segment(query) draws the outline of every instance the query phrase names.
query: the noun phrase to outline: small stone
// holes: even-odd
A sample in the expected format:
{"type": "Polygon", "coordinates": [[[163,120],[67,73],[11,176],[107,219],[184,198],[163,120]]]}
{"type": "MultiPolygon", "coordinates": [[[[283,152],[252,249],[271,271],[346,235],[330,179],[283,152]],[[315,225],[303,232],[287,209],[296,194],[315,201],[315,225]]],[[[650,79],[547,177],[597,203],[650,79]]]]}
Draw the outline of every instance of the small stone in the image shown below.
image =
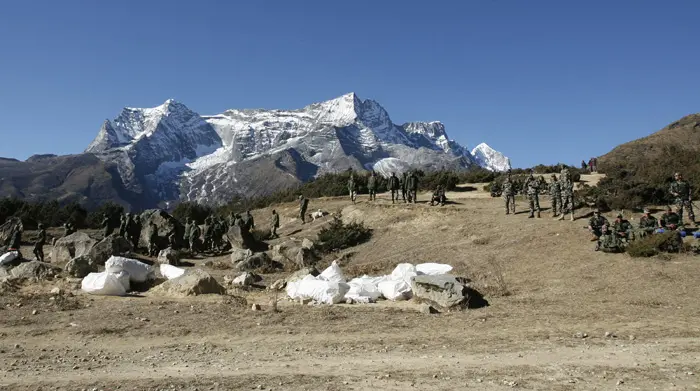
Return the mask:
{"type": "Polygon", "coordinates": [[[261,310],[261,306],[258,304],[253,304],[251,308],[252,311],[259,311],[261,310]]]}
{"type": "Polygon", "coordinates": [[[19,349],[21,346],[18,344],[14,344],[14,348],[17,349],[19,349]]]}
{"type": "Polygon", "coordinates": [[[37,310],[33,310],[32,313],[32,315],[37,315],[38,313],[38,311],[37,310]]]}
{"type": "Polygon", "coordinates": [[[630,335],[629,338],[629,340],[634,340],[637,338],[633,335],[630,335]]]}
{"type": "Polygon", "coordinates": [[[484,381],[480,378],[477,378],[476,381],[477,383],[481,383],[484,381]]]}
{"type": "Polygon", "coordinates": [[[434,374],[433,377],[435,379],[439,376],[436,374],[434,374]]]}
{"type": "Polygon", "coordinates": [[[52,294],[59,295],[63,293],[62,289],[58,287],[54,287],[50,292],[52,294]]]}
{"type": "Polygon", "coordinates": [[[691,376],[695,374],[692,372],[687,372],[687,375],[691,376]]]}
{"type": "Polygon", "coordinates": [[[618,380],[617,383],[618,386],[624,384],[624,381],[622,380],[618,380]]]}
{"type": "Polygon", "coordinates": [[[613,335],[609,332],[605,332],[605,337],[607,338],[612,336],[613,335]]]}
{"type": "Polygon", "coordinates": [[[436,314],[440,312],[435,308],[427,304],[423,304],[419,306],[419,311],[424,314],[436,314]]]}

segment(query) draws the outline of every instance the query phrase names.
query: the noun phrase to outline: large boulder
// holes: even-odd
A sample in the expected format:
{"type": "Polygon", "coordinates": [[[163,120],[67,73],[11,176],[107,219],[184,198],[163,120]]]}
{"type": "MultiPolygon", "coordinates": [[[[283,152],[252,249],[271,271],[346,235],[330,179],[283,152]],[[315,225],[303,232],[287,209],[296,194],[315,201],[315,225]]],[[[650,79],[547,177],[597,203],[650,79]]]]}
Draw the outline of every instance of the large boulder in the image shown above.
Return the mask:
{"type": "Polygon", "coordinates": [[[252,272],[245,272],[240,275],[236,277],[232,280],[232,285],[244,287],[252,285],[255,283],[262,281],[262,277],[252,272]]]}
{"type": "Polygon", "coordinates": [[[145,211],[140,215],[140,219],[142,226],[141,235],[139,241],[139,247],[146,248],[147,249],[151,233],[150,222],[154,222],[158,230],[158,247],[163,248],[168,247],[168,234],[171,230],[175,230],[177,240],[180,240],[184,234],[184,227],[178,220],[163,210],[157,209],[150,209],[145,211]]]}
{"type": "Polygon", "coordinates": [[[253,252],[249,249],[241,249],[233,246],[231,256],[231,261],[233,265],[237,264],[237,263],[245,260],[253,255],[253,252]]]}
{"type": "Polygon", "coordinates": [[[63,265],[74,258],[89,254],[90,251],[97,241],[86,234],[82,232],[76,232],[72,234],[57,240],[56,241],[51,252],[51,257],[52,263],[63,265]]]}
{"type": "Polygon", "coordinates": [[[160,264],[166,264],[175,266],[179,266],[180,255],[178,251],[170,247],[160,251],[158,255],[157,262],[160,264]]]}
{"type": "Polygon", "coordinates": [[[131,243],[123,237],[115,235],[111,235],[96,243],[88,253],[88,255],[93,262],[98,265],[104,265],[107,260],[112,256],[121,256],[128,252],[134,251],[133,250],[131,243]]]}
{"type": "Polygon", "coordinates": [[[185,272],[182,276],[164,282],[151,290],[153,293],[173,297],[181,297],[205,294],[223,294],[227,291],[210,275],[201,269],[196,269],[185,272]]]}
{"type": "Polygon", "coordinates": [[[284,266],[272,260],[266,253],[262,252],[263,253],[255,253],[249,257],[244,260],[237,262],[234,266],[235,269],[241,271],[252,271],[257,270],[263,272],[280,269],[284,266]]]}
{"type": "Polygon", "coordinates": [[[411,288],[413,292],[413,296],[420,301],[427,303],[440,308],[447,309],[461,307],[465,305],[468,298],[465,294],[463,285],[458,282],[454,276],[448,275],[438,275],[434,276],[426,275],[420,275],[411,278],[411,288]]]}
{"type": "Polygon", "coordinates": [[[51,264],[37,261],[31,261],[22,263],[11,270],[12,277],[20,279],[41,280],[52,279],[60,273],[61,269],[51,264]]]}
{"type": "Polygon", "coordinates": [[[272,259],[277,262],[294,265],[297,268],[303,268],[312,266],[316,264],[318,260],[318,257],[313,249],[314,245],[310,240],[306,240],[301,243],[290,241],[273,246],[271,251],[272,259]]]}
{"type": "Polygon", "coordinates": [[[77,278],[82,278],[86,277],[89,273],[98,272],[98,267],[96,263],[88,256],[83,255],[75,258],[66,263],[64,267],[65,272],[71,276],[77,278]]]}
{"type": "Polygon", "coordinates": [[[0,246],[8,246],[11,239],[12,234],[17,227],[21,227],[22,225],[21,219],[14,217],[10,217],[4,224],[0,225],[0,246]]]}
{"type": "Polygon", "coordinates": [[[233,226],[229,228],[227,233],[227,237],[232,246],[232,247],[242,249],[249,249],[253,250],[256,246],[256,242],[252,234],[238,226],[233,226]]]}

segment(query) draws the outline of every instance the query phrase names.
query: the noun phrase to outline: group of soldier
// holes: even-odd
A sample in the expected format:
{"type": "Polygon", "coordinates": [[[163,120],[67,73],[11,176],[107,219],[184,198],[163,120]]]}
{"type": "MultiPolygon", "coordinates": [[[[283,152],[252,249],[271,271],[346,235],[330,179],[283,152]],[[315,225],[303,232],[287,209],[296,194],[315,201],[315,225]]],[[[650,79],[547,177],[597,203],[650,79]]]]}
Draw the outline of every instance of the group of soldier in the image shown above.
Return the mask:
{"type": "MultiPolygon", "coordinates": [[[[574,212],[574,182],[568,169],[564,166],[558,179],[555,173],[551,175],[551,180],[549,184],[549,195],[551,200],[553,217],[563,221],[567,214],[570,214],[571,221],[575,221],[574,212]]],[[[529,218],[541,218],[540,209],[539,197],[542,187],[546,182],[543,177],[536,178],[532,169],[529,174],[523,185],[522,191],[526,194],[529,205],[529,218]]],[[[509,170],[501,188],[503,197],[505,202],[505,211],[506,215],[515,214],[515,201],[516,189],[509,170]]]]}

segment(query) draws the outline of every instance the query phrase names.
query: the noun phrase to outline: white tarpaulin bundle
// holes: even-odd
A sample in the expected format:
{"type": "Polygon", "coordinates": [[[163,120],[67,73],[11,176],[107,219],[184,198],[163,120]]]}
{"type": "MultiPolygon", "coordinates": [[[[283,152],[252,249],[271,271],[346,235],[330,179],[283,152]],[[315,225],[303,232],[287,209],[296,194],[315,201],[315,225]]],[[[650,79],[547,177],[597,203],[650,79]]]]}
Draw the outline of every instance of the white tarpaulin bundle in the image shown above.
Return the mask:
{"type": "Polygon", "coordinates": [[[311,299],[319,303],[336,304],[348,298],[358,302],[370,303],[382,297],[392,301],[401,300],[409,300],[412,296],[411,279],[418,275],[439,275],[448,273],[452,270],[452,266],[438,263],[426,263],[415,266],[408,263],[404,263],[397,265],[390,275],[376,277],[364,276],[352,279],[347,283],[339,265],[335,261],[317,277],[309,275],[300,280],[287,284],[287,295],[293,299],[311,299]]]}
{"type": "Polygon", "coordinates": [[[154,274],[152,268],[148,265],[137,260],[115,256],[111,256],[105,263],[106,272],[113,273],[118,273],[122,271],[128,273],[131,282],[141,283],[154,278],[154,274]]]}
{"type": "Polygon", "coordinates": [[[102,273],[91,273],[82,280],[81,289],[88,293],[97,295],[118,296],[124,296],[130,288],[129,277],[127,273],[122,271],[118,273],[100,272],[102,273]]]}
{"type": "Polygon", "coordinates": [[[0,256],[0,266],[7,264],[8,264],[17,258],[19,254],[17,251],[9,251],[11,252],[7,252],[0,256]]]}
{"type": "Polygon", "coordinates": [[[179,268],[171,265],[165,264],[160,264],[160,272],[162,276],[169,280],[182,276],[185,272],[185,269],[179,268]]]}

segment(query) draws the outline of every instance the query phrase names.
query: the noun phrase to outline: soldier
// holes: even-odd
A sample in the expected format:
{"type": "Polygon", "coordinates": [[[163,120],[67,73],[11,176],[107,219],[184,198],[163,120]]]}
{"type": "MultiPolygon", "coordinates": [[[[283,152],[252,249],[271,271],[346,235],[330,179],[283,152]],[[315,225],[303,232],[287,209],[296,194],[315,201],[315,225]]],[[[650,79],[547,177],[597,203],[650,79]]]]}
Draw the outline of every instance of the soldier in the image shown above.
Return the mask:
{"type": "Polygon", "coordinates": [[[690,184],[686,181],[684,181],[680,173],[675,173],[674,176],[675,181],[670,186],[670,194],[674,197],[677,208],[677,212],[680,217],[680,224],[683,225],[683,217],[684,209],[688,209],[688,216],[691,222],[695,224],[695,218],[692,203],[692,190],[690,184]]]}
{"type": "Polygon", "coordinates": [[[566,214],[571,212],[571,221],[575,221],[574,212],[574,185],[568,170],[565,165],[561,172],[560,178],[561,198],[561,212],[558,220],[564,220],[566,214]]]}
{"type": "Polygon", "coordinates": [[[246,220],[247,230],[250,231],[250,230],[255,228],[255,224],[253,215],[251,214],[250,210],[247,210],[246,213],[246,220]]]}
{"type": "Polygon", "coordinates": [[[190,252],[194,255],[196,254],[199,248],[199,243],[201,234],[201,230],[199,226],[193,221],[188,240],[189,244],[190,252]]]}
{"type": "Polygon", "coordinates": [[[34,245],[33,253],[36,257],[37,261],[44,262],[44,256],[43,247],[46,241],[46,232],[44,228],[43,224],[39,223],[38,226],[39,231],[38,235],[37,240],[34,245]]]}
{"type": "Polygon", "coordinates": [[[650,214],[650,210],[648,208],[644,208],[644,214],[640,217],[639,221],[638,226],[637,236],[642,237],[649,235],[654,233],[654,231],[658,225],[658,222],[656,218],[650,214]]]}
{"type": "Polygon", "coordinates": [[[550,194],[552,213],[553,217],[557,217],[561,213],[563,213],[562,206],[562,201],[561,186],[555,174],[551,174],[551,181],[549,185],[549,196],[550,194]]]}
{"type": "Polygon", "coordinates": [[[103,216],[103,219],[101,224],[103,229],[103,237],[106,237],[105,238],[113,233],[113,229],[109,215],[106,212],[103,216]]]}
{"type": "Polygon", "coordinates": [[[403,172],[401,180],[401,184],[402,198],[405,204],[407,202],[408,190],[408,177],[407,172],[403,172]]]}
{"type": "Polygon", "coordinates": [[[622,239],[630,240],[634,240],[633,229],[631,224],[628,220],[624,219],[622,214],[618,214],[615,220],[612,225],[611,234],[615,235],[622,239]]]}
{"type": "Polygon", "coordinates": [[[138,249],[139,241],[141,234],[142,228],[142,224],[139,216],[137,215],[133,217],[129,233],[129,238],[135,252],[138,249]]]}
{"type": "Polygon", "coordinates": [[[148,247],[148,252],[149,256],[157,256],[159,251],[158,244],[159,237],[158,232],[158,228],[152,220],[149,224],[150,231],[148,247]]]}
{"type": "Polygon", "coordinates": [[[392,204],[399,200],[399,190],[401,187],[401,182],[394,172],[392,172],[390,178],[389,176],[388,185],[389,189],[391,192],[392,204]]]}
{"type": "Polygon", "coordinates": [[[588,228],[589,232],[591,232],[592,236],[591,241],[598,241],[603,234],[603,227],[607,227],[609,224],[608,220],[603,216],[601,215],[599,210],[595,209],[593,212],[593,216],[590,218],[588,228]]]}
{"type": "Polygon", "coordinates": [[[419,181],[417,175],[414,170],[407,179],[407,183],[408,199],[409,203],[417,203],[417,192],[419,185],[419,181]]]}
{"type": "Polygon", "coordinates": [[[274,238],[279,238],[279,235],[277,233],[277,229],[278,229],[280,225],[280,221],[279,216],[276,211],[277,210],[273,210],[272,213],[272,220],[271,227],[272,225],[271,232],[271,238],[276,239],[274,238]]]}
{"type": "Polygon", "coordinates": [[[529,203],[530,213],[528,218],[535,218],[535,210],[536,212],[536,217],[540,218],[539,191],[539,181],[535,178],[532,169],[529,176],[526,180],[523,186],[527,193],[529,203]]]}
{"type": "Polygon", "coordinates": [[[369,200],[372,201],[376,200],[376,175],[374,171],[372,171],[368,179],[367,184],[369,195],[369,200]]]}
{"type": "Polygon", "coordinates": [[[194,224],[194,220],[189,218],[186,218],[186,222],[184,231],[183,240],[184,244],[189,243],[189,238],[191,229],[194,224]]]}
{"type": "Polygon", "coordinates": [[[444,206],[446,199],[444,188],[442,185],[438,185],[437,189],[434,191],[431,200],[430,205],[433,206],[437,202],[440,206],[444,206]]]}
{"type": "Polygon", "coordinates": [[[209,217],[205,218],[204,226],[202,230],[203,236],[203,251],[207,251],[211,248],[212,240],[212,232],[213,234],[212,226],[212,216],[207,216],[209,217]]]}
{"type": "Polygon", "coordinates": [[[130,213],[126,213],[126,214],[121,216],[119,231],[119,235],[125,238],[127,238],[128,232],[128,230],[127,230],[130,218],[130,213]]]}
{"type": "Polygon", "coordinates": [[[303,224],[305,224],[305,216],[308,206],[308,199],[307,199],[302,195],[299,196],[300,206],[299,212],[302,223],[303,224]]]}
{"type": "Polygon", "coordinates": [[[619,236],[610,228],[606,226],[601,227],[601,236],[596,245],[595,251],[602,251],[608,253],[617,253],[622,252],[623,248],[622,242],[619,236]]]}
{"type": "Polygon", "coordinates": [[[350,177],[347,184],[350,197],[354,205],[356,201],[356,185],[354,177],[354,175],[350,173],[350,177]]]}
{"type": "Polygon", "coordinates": [[[175,226],[168,231],[167,235],[169,247],[175,250],[179,249],[176,233],[175,226]]]}
{"type": "Polygon", "coordinates": [[[22,259],[23,257],[20,250],[21,244],[21,240],[23,229],[22,224],[18,224],[14,229],[13,233],[11,234],[10,241],[8,249],[10,251],[16,251],[18,254],[18,259],[22,259]]]}
{"type": "Polygon", "coordinates": [[[680,226],[682,221],[680,215],[675,212],[673,212],[671,206],[667,206],[666,211],[659,219],[659,224],[661,228],[672,230],[676,230],[680,226]]]}
{"type": "Polygon", "coordinates": [[[508,174],[502,186],[502,195],[505,201],[506,215],[511,213],[515,214],[515,190],[511,178],[510,174],[508,174]]]}

